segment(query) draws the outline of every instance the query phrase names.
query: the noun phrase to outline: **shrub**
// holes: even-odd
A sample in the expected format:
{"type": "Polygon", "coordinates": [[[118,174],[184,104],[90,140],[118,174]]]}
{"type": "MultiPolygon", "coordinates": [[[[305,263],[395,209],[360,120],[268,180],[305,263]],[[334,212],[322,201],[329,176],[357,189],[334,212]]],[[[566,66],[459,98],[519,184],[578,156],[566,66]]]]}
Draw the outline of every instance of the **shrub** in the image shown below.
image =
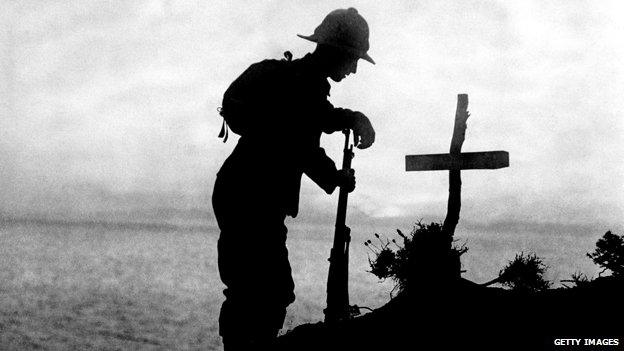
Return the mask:
{"type": "Polygon", "coordinates": [[[593,260],[598,265],[603,268],[601,274],[608,270],[611,271],[613,276],[620,277],[624,277],[624,236],[614,234],[610,231],[607,231],[602,238],[599,239],[596,243],[596,250],[592,253],[587,253],[587,256],[593,260]]]}
{"type": "Polygon", "coordinates": [[[465,245],[457,246],[453,245],[453,239],[451,235],[444,233],[442,224],[433,222],[429,225],[418,222],[407,236],[401,230],[397,229],[397,233],[402,240],[401,244],[395,239],[381,238],[380,234],[375,234],[376,240],[367,240],[365,244],[375,256],[372,260],[369,256],[370,272],[381,279],[392,279],[395,283],[395,290],[404,291],[410,286],[416,286],[420,284],[437,284],[459,276],[461,267],[459,261],[459,257],[468,250],[465,245]]]}
{"type": "Polygon", "coordinates": [[[524,255],[522,252],[515,256],[514,260],[510,261],[499,273],[499,278],[496,279],[497,282],[515,291],[524,292],[538,292],[546,290],[550,287],[551,283],[544,279],[543,275],[548,267],[542,263],[542,259],[533,254],[524,255]]]}
{"type": "Polygon", "coordinates": [[[576,272],[571,275],[571,279],[570,280],[566,280],[563,282],[569,282],[573,283],[575,287],[581,287],[588,286],[591,282],[592,280],[583,273],[579,272],[576,272]]]}

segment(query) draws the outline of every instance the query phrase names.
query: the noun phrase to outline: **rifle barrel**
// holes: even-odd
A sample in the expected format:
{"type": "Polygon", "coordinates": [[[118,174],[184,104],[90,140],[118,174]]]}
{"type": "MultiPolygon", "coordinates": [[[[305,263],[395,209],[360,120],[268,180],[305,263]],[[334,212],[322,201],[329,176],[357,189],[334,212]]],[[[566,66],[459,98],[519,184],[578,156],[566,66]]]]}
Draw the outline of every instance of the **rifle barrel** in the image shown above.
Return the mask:
{"type": "MultiPolygon", "coordinates": [[[[339,192],[339,196],[334,238],[333,247],[330,254],[330,263],[327,287],[327,307],[325,311],[325,322],[333,322],[344,319],[349,317],[348,274],[348,254],[350,238],[350,230],[346,225],[346,213],[348,198],[348,191],[341,187],[339,192]]],[[[353,157],[352,145],[350,143],[350,132],[348,129],[344,131],[345,137],[345,142],[343,158],[342,169],[346,171],[351,169],[351,161],[353,157]]]]}

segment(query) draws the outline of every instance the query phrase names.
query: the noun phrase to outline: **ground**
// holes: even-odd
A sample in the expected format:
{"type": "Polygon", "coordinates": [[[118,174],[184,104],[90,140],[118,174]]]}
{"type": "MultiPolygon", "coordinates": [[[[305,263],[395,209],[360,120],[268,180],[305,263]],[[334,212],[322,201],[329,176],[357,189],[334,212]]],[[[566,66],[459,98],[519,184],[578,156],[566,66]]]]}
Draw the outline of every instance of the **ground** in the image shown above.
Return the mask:
{"type": "Polygon", "coordinates": [[[302,325],[279,339],[279,350],[318,350],[331,349],[384,350],[403,349],[407,346],[413,350],[445,349],[460,350],[464,349],[495,350],[544,350],[556,349],[555,340],[559,338],[618,338],[620,345],[599,348],[603,350],[621,350],[624,346],[624,331],[620,322],[624,309],[621,299],[624,294],[624,280],[606,278],[597,280],[585,287],[569,289],[552,289],[538,294],[520,294],[497,288],[481,287],[463,278],[445,287],[423,287],[413,294],[403,293],[384,306],[366,315],[333,325],[326,325],[322,323],[302,325]]]}

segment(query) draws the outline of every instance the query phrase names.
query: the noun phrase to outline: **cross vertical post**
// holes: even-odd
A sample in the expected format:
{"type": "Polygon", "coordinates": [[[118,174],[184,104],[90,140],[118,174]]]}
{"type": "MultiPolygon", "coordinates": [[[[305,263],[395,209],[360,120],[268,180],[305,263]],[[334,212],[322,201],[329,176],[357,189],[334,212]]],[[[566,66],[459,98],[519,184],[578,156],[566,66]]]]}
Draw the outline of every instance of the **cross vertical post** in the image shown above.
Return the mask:
{"type": "Polygon", "coordinates": [[[443,231],[452,237],[458,222],[461,205],[461,170],[476,169],[497,169],[509,166],[509,154],[505,151],[497,151],[466,153],[462,153],[461,150],[465,137],[465,133],[467,126],[466,122],[470,115],[467,110],[468,102],[468,94],[459,94],[457,104],[454,127],[449,154],[406,155],[406,171],[426,171],[449,170],[449,195],[447,213],[443,226],[443,231]]]}

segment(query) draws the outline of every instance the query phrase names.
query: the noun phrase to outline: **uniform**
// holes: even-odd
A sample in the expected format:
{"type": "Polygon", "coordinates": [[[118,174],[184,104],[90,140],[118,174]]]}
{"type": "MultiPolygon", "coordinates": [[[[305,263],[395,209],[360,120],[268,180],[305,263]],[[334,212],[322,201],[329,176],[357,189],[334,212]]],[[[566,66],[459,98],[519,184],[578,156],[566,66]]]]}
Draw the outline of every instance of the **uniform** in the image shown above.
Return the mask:
{"type": "Polygon", "coordinates": [[[354,113],[348,109],[335,108],[328,101],[330,86],[309,54],[300,59],[291,61],[267,60],[251,65],[232,85],[244,99],[240,107],[247,116],[245,130],[234,150],[224,163],[217,175],[212,199],[215,215],[221,231],[218,246],[219,273],[227,288],[223,291],[226,299],[222,306],[220,318],[220,333],[225,340],[243,335],[253,338],[276,334],[283,324],[286,308],[295,299],[286,243],[287,230],[284,221],[286,216],[297,217],[301,178],[304,173],[330,195],[338,184],[336,166],[319,145],[322,132],[329,133],[352,127],[354,113]]]}

